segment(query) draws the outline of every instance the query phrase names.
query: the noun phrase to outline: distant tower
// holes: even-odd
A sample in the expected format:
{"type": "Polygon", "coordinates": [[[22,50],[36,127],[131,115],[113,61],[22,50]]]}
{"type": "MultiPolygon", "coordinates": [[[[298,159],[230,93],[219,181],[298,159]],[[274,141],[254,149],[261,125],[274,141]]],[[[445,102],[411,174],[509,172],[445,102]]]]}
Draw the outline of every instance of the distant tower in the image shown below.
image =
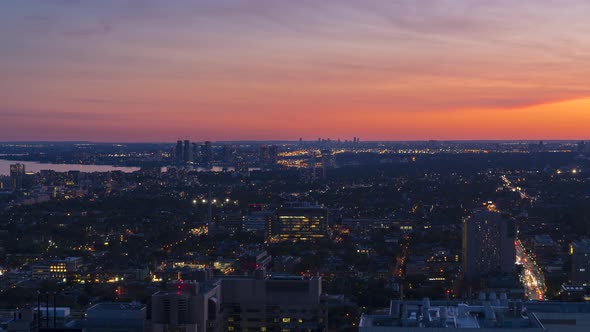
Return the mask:
{"type": "Polygon", "coordinates": [[[463,220],[463,246],[462,250],[464,279],[470,281],[491,276],[498,273],[507,274],[512,274],[514,267],[516,254],[514,241],[516,232],[513,220],[504,216],[500,213],[482,210],[475,212],[469,217],[463,220]]]}
{"type": "Polygon", "coordinates": [[[321,151],[322,157],[322,167],[325,169],[329,169],[334,167],[334,156],[332,150],[328,149],[325,149],[321,151]]]}
{"type": "Polygon", "coordinates": [[[261,145],[259,149],[259,157],[260,165],[261,167],[265,167],[268,166],[270,157],[269,156],[269,150],[267,146],[265,145],[261,145]]]}
{"type": "Polygon", "coordinates": [[[315,155],[310,159],[311,173],[311,181],[315,181],[317,177],[317,160],[315,155]]]}
{"type": "Polygon", "coordinates": [[[268,155],[269,159],[268,161],[271,166],[275,166],[277,164],[278,160],[278,147],[275,145],[271,145],[268,149],[268,155]]]}
{"type": "Polygon", "coordinates": [[[578,152],[582,152],[581,153],[585,152],[589,152],[590,150],[590,144],[584,141],[580,141],[578,144],[578,152]]]}
{"type": "Polygon", "coordinates": [[[231,163],[233,158],[233,152],[234,152],[232,147],[233,146],[225,144],[227,145],[223,145],[222,153],[223,155],[223,161],[226,165],[231,163]]]}
{"type": "Polygon", "coordinates": [[[199,145],[196,143],[192,143],[192,151],[193,157],[192,161],[194,162],[194,161],[198,160],[199,156],[199,145]]]}
{"type": "Polygon", "coordinates": [[[184,158],[184,151],[183,144],[182,140],[178,140],[176,145],[175,152],[175,159],[177,163],[182,163],[184,158]]]}
{"type": "Polygon", "coordinates": [[[205,141],[203,145],[201,147],[201,158],[202,162],[205,167],[210,167],[212,163],[213,159],[212,144],[210,141],[205,141]]]}
{"type": "Polygon", "coordinates": [[[222,148],[222,162],[223,170],[224,172],[228,170],[229,166],[232,164],[234,151],[233,147],[231,145],[225,144],[222,148]]]}
{"type": "Polygon", "coordinates": [[[193,160],[193,151],[189,140],[185,140],[184,142],[183,155],[183,160],[185,163],[192,162],[193,160]]]}
{"type": "Polygon", "coordinates": [[[25,165],[20,163],[16,163],[18,164],[14,164],[10,165],[10,174],[11,184],[13,191],[15,191],[23,189],[23,183],[25,175],[25,165]]]}
{"type": "Polygon", "coordinates": [[[237,173],[243,176],[248,176],[250,175],[249,172],[248,162],[246,158],[242,157],[238,157],[236,163],[236,169],[235,169],[237,173]]]}

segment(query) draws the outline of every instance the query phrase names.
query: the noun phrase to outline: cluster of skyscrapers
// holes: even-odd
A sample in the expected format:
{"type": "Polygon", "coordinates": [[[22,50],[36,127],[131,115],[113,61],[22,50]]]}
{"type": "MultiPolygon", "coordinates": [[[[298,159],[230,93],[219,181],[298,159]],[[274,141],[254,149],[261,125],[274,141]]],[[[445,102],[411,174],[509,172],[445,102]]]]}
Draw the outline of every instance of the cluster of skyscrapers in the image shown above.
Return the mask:
{"type": "Polygon", "coordinates": [[[210,166],[213,160],[212,142],[206,140],[203,144],[199,145],[196,143],[192,143],[188,140],[178,140],[176,146],[174,150],[174,155],[175,159],[178,164],[185,164],[200,163],[205,166],[210,166]]]}
{"type": "Polygon", "coordinates": [[[238,155],[236,147],[229,144],[223,144],[220,149],[216,147],[217,151],[214,152],[214,147],[211,141],[206,141],[201,144],[196,143],[189,140],[178,140],[175,147],[172,152],[176,165],[198,165],[204,167],[210,167],[214,165],[221,165],[225,170],[230,167],[234,167],[238,173],[247,173],[250,165],[256,165],[262,168],[266,169],[274,167],[278,162],[278,145],[269,145],[263,144],[259,146],[258,156],[249,153],[238,155]]]}
{"type": "Polygon", "coordinates": [[[23,185],[25,180],[26,172],[25,165],[20,163],[18,163],[10,165],[10,177],[11,187],[13,191],[17,191],[23,189],[23,185]]]}

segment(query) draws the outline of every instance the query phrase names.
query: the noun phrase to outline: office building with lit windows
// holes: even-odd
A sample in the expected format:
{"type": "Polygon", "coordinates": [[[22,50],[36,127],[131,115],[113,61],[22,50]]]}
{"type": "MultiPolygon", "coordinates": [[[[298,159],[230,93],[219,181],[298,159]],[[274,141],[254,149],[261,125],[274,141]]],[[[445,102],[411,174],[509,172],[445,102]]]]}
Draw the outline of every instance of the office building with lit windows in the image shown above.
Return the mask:
{"type": "Polygon", "coordinates": [[[279,239],[284,240],[302,241],[322,238],[326,237],[328,221],[328,212],[326,208],[317,206],[310,206],[308,207],[292,207],[282,208],[277,211],[277,219],[273,230],[273,234],[277,235],[279,239]]]}
{"type": "Polygon", "coordinates": [[[32,278],[37,280],[44,279],[51,279],[62,280],[67,278],[68,271],[67,266],[65,261],[55,261],[49,263],[41,264],[37,264],[32,266],[32,278]]]}
{"type": "Polygon", "coordinates": [[[31,270],[31,274],[32,278],[37,280],[44,279],[53,279],[61,281],[67,278],[68,274],[73,273],[78,271],[79,266],[81,263],[81,257],[68,257],[62,260],[53,260],[48,262],[40,263],[33,265],[31,270]]]}

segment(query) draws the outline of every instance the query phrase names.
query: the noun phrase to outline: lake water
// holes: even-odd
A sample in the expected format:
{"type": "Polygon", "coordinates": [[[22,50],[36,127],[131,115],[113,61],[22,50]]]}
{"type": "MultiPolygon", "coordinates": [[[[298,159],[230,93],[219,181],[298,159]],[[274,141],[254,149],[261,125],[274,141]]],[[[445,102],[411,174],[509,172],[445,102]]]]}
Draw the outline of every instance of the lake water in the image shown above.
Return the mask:
{"type": "Polygon", "coordinates": [[[91,165],[69,164],[60,164],[42,163],[31,161],[17,161],[0,159],[0,175],[10,175],[10,165],[18,163],[24,164],[26,172],[38,172],[41,170],[52,170],[58,172],[65,172],[74,170],[88,173],[95,172],[122,171],[126,173],[134,172],[140,169],[137,167],[122,167],[107,165],[91,165]]]}
{"type": "MultiPolygon", "coordinates": [[[[10,165],[18,163],[25,164],[25,172],[38,172],[41,170],[52,170],[58,172],[66,172],[74,170],[88,173],[97,172],[120,171],[127,173],[130,173],[141,169],[138,167],[124,167],[108,165],[92,165],[70,164],[61,164],[43,163],[32,161],[20,161],[0,159],[0,175],[10,175],[10,165]]],[[[194,169],[200,172],[222,172],[224,169],[220,166],[214,166],[211,168],[207,168],[195,167],[194,169]]],[[[248,170],[253,171],[261,170],[260,168],[253,167],[248,170]]],[[[226,171],[232,171],[236,169],[233,167],[228,167],[226,171]]],[[[165,172],[168,168],[164,167],[161,170],[165,172]]]]}

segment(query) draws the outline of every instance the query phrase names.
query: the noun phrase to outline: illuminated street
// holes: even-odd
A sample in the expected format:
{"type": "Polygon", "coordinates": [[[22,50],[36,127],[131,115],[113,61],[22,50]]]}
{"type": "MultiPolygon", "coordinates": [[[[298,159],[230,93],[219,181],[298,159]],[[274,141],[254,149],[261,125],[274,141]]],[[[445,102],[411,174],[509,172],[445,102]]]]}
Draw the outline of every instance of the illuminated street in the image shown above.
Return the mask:
{"type": "Polygon", "coordinates": [[[533,258],[526,254],[526,250],[520,240],[515,240],[516,254],[516,263],[523,266],[523,271],[520,279],[525,288],[526,297],[530,300],[544,300],[545,298],[546,287],[543,274],[541,270],[534,261],[533,258]]]}
{"type": "MultiPolygon", "coordinates": [[[[518,238],[515,242],[516,256],[516,264],[521,265],[523,269],[520,278],[525,290],[526,297],[530,300],[545,300],[546,287],[543,272],[531,256],[527,254],[526,248],[518,238]]],[[[505,187],[509,188],[511,191],[519,193],[521,199],[528,200],[532,203],[537,199],[527,194],[523,188],[515,185],[508,179],[506,175],[502,175],[501,179],[505,187]]]]}
{"type": "Polygon", "coordinates": [[[501,178],[504,183],[504,185],[512,191],[514,192],[518,192],[521,198],[521,199],[525,199],[530,201],[532,203],[534,202],[536,198],[531,196],[526,193],[524,189],[518,186],[512,184],[510,180],[505,176],[507,175],[502,175],[501,178]]]}

